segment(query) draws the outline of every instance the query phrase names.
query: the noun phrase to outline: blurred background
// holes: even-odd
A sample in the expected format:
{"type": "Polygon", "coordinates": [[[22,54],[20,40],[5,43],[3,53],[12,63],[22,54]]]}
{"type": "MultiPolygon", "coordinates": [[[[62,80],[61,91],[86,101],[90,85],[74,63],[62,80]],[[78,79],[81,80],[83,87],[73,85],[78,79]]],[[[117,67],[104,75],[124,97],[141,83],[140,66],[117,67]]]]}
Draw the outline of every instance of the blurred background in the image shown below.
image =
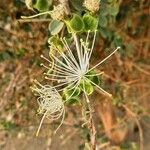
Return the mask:
{"type": "MultiPolygon", "coordinates": [[[[30,88],[32,84],[32,78],[41,81],[45,80],[43,75],[44,69],[39,65],[42,61],[40,57],[41,54],[47,55],[49,51],[47,40],[50,35],[48,27],[50,21],[46,20],[34,19],[29,21],[20,19],[22,15],[31,15],[36,13],[28,10],[23,0],[1,0],[0,3],[0,150],[71,150],[84,149],[84,144],[89,138],[89,133],[86,128],[81,128],[82,120],[81,108],[78,105],[65,107],[67,112],[64,124],[55,136],[52,130],[57,127],[58,123],[50,123],[46,118],[39,136],[35,138],[35,133],[39,124],[41,116],[36,115],[38,107],[36,99],[30,88]]],[[[95,120],[97,124],[97,138],[99,149],[109,150],[113,149],[120,150],[136,150],[140,149],[140,145],[144,145],[144,150],[150,150],[150,145],[149,141],[150,137],[150,57],[150,3],[146,0],[127,0],[125,1],[119,0],[119,11],[114,10],[115,21],[108,16],[107,19],[101,15],[100,33],[96,43],[95,50],[92,60],[94,62],[101,60],[111,52],[112,48],[121,45],[122,49],[103,65],[99,68],[105,72],[101,85],[115,96],[110,104],[103,96],[94,93],[91,97],[94,102],[94,106],[96,111],[95,116],[95,120]],[[107,129],[113,128],[115,125],[118,130],[118,124],[125,124],[125,127],[116,133],[107,133],[107,129]],[[105,118],[112,118],[108,120],[105,118]]],[[[74,7],[73,0],[69,0],[69,4],[74,7]]],[[[75,7],[74,9],[79,9],[75,7]]]]}

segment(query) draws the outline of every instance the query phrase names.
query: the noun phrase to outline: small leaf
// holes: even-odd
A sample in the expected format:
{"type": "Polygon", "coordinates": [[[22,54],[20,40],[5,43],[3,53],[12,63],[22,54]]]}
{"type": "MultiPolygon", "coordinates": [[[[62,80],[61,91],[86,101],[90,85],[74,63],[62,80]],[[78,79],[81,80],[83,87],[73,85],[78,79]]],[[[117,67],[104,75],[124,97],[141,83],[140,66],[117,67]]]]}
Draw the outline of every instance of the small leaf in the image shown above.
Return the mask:
{"type": "MultiPolygon", "coordinates": [[[[63,96],[65,99],[66,100],[72,99],[74,97],[75,98],[79,96],[81,91],[80,88],[77,87],[75,90],[75,88],[71,89],[66,89],[68,88],[64,89],[63,94],[63,96]]],[[[71,88],[72,88],[72,87],[71,86],[71,88]]]]}
{"type": "Polygon", "coordinates": [[[83,16],[84,27],[85,31],[90,31],[88,30],[92,31],[95,31],[97,28],[98,23],[97,19],[90,15],[86,14],[83,16]]]}
{"type": "Polygon", "coordinates": [[[113,16],[116,16],[119,12],[119,4],[117,3],[113,4],[115,5],[110,6],[108,10],[109,10],[109,14],[113,16]]]}
{"type": "Polygon", "coordinates": [[[108,15],[109,11],[108,13],[108,7],[105,6],[107,5],[101,5],[99,13],[99,15],[105,16],[108,15]]]}
{"type": "Polygon", "coordinates": [[[34,8],[41,12],[46,11],[50,10],[49,9],[49,4],[48,0],[36,0],[36,3],[34,4],[34,8]]]}
{"type": "Polygon", "coordinates": [[[105,16],[100,15],[99,18],[99,25],[102,27],[107,27],[108,21],[107,22],[107,17],[105,16]]]}
{"type": "Polygon", "coordinates": [[[10,121],[3,121],[2,124],[5,130],[11,131],[12,130],[13,131],[16,127],[17,129],[17,125],[13,123],[10,121]]]}
{"type": "Polygon", "coordinates": [[[116,47],[121,46],[119,47],[123,46],[123,39],[119,36],[115,36],[114,41],[113,41],[116,47]]]}
{"type": "Polygon", "coordinates": [[[87,76],[86,77],[93,82],[98,85],[100,84],[100,80],[99,76],[96,75],[96,71],[95,70],[91,70],[90,72],[86,74],[87,76]],[[88,76],[89,75],[91,76],[88,76]]]}
{"type": "Polygon", "coordinates": [[[83,0],[71,0],[70,2],[73,7],[74,8],[79,12],[83,11],[83,0]]]}
{"type": "Polygon", "coordinates": [[[72,19],[70,20],[69,25],[69,29],[70,27],[72,31],[75,32],[81,32],[84,27],[84,24],[82,19],[79,15],[75,14],[74,14],[72,19]]]}
{"type": "Polygon", "coordinates": [[[66,100],[66,104],[71,104],[69,105],[78,104],[80,100],[79,99],[78,97],[73,97],[67,101],[66,100]]]}
{"type": "Polygon", "coordinates": [[[92,94],[94,90],[93,85],[89,82],[91,81],[86,80],[85,82],[85,80],[81,80],[80,87],[82,91],[84,91],[87,95],[91,95],[92,94]]]}
{"type": "Polygon", "coordinates": [[[56,36],[53,36],[48,39],[48,43],[51,45],[53,45],[58,48],[58,49],[62,51],[63,49],[63,44],[60,39],[56,36]]]}
{"type": "Polygon", "coordinates": [[[102,37],[106,39],[107,38],[110,40],[112,36],[112,33],[106,28],[100,28],[100,33],[102,37]]]}
{"type": "Polygon", "coordinates": [[[55,35],[59,33],[62,29],[64,25],[64,23],[60,21],[56,20],[52,20],[50,24],[49,25],[49,30],[52,35],[55,35]]]}

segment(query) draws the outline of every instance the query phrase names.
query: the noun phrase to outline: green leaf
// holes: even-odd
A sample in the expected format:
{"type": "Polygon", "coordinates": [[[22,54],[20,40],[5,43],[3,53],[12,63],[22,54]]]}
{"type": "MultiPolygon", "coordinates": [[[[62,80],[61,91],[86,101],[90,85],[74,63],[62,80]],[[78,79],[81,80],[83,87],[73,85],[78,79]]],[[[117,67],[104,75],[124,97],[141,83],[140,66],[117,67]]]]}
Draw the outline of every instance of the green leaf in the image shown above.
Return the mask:
{"type": "Polygon", "coordinates": [[[115,0],[106,0],[110,3],[111,3],[115,0]]]}
{"type": "MultiPolygon", "coordinates": [[[[75,90],[75,88],[71,89],[65,88],[63,92],[63,96],[65,99],[66,100],[67,100],[78,97],[79,96],[81,91],[80,88],[77,87],[75,90]]],[[[71,86],[70,88],[72,88],[71,86]]]]}
{"type": "Polygon", "coordinates": [[[83,30],[84,26],[83,20],[79,15],[75,14],[74,14],[72,19],[71,19],[69,23],[69,27],[72,31],[73,32],[81,32],[83,30]]]}
{"type": "Polygon", "coordinates": [[[100,84],[100,78],[96,75],[96,71],[95,70],[91,70],[90,72],[86,74],[87,76],[86,77],[93,82],[98,85],[100,84]],[[88,76],[89,75],[91,76],[88,76]]]}
{"type": "Polygon", "coordinates": [[[88,14],[85,14],[83,17],[84,27],[85,31],[90,31],[88,30],[92,31],[95,31],[97,28],[98,22],[96,18],[88,14]]]}
{"type": "Polygon", "coordinates": [[[60,21],[56,20],[52,20],[50,24],[49,25],[49,30],[52,35],[55,35],[59,33],[62,29],[64,25],[64,23],[60,21]]]}
{"type": "Polygon", "coordinates": [[[36,3],[34,4],[34,8],[41,12],[48,11],[49,9],[49,1],[47,0],[36,0],[36,3]]]}
{"type": "Polygon", "coordinates": [[[107,38],[110,40],[112,36],[112,33],[106,28],[100,28],[100,33],[102,37],[106,39],[107,38]]]}
{"type": "Polygon", "coordinates": [[[99,18],[99,25],[102,27],[107,27],[108,21],[107,22],[107,17],[105,16],[100,15],[99,18]]]}
{"type": "Polygon", "coordinates": [[[119,36],[115,36],[114,41],[113,41],[116,47],[121,46],[119,47],[123,46],[123,39],[119,36]]]}
{"type": "Polygon", "coordinates": [[[9,131],[14,130],[17,126],[17,125],[9,121],[3,121],[2,124],[4,128],[4,129],[9,131]]]}
{"type": "Polygon", "coordinates": [[[116,16],[119,12],[119,4],[117,3],[113,4],[115,5],[110,6],[108,10],[109,10],[109,14],[113,16],[116,16]]]}
{"type": "Polygon", "coordinates": [[[83,11],[83,0],[71,0],[70,2],[74,9],[75,9],[79,12],[83,11]]]}
{"type": "Polygon", "coordinates": [[[89,82],[91,81],[86,80],[86,81],[82,79],[80,83],[80,87],[82,91],[84,91],[87,95],[91,95],[93,93],[94,89],[93,85],[89,82]]]}
{"type": "Polygon", "coordinates": [[[63,44],[61,40],[56,36],[53,36],[48,39],[48,43],[51,45],[53,45],[58,48],[58,49],[62,51],[63,49],[63,44]]]}
{"type": "Polygon", "coordinates": [[[69,105],[78,104],[80,100],[78,97],[77,97],[73,97],[67,101],[66,100],[66,104],[71,104],[69,105]]]}
{"type": "Polygon", "coordinates": [[[108,13],[108,7],[105,5],[101,5],[99,13],[99,15],[105,16],[108,15],[109,11],[108,13]]]}

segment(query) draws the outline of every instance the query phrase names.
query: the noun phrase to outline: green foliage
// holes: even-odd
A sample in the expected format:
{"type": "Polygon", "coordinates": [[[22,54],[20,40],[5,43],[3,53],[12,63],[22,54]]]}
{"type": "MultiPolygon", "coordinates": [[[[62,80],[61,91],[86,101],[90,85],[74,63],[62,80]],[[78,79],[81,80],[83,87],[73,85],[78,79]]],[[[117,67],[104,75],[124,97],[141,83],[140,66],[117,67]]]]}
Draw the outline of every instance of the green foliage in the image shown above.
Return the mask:
{"type": "Polygon", "coordinates": [[[98,23],[97,18],[94,17],[88,14],[85,14],[83,17],[84,27],[84,31],[86,31],[86,32],[90,30],[91,31],[95,31],[97,28],[98,23]]]}
{"type": "Polygon", "coordinates": [[[83,31],[84,25],[84,23],[82,17],[78,16],[80,15],[74,14],[72,18],[69,22],[69,25],[68,23],[70,30],[71,28],[71,32],[76,32],[74,33],[79,32],[83,31]]]}
{"type": "Polygon", "coordinates": [[[5,50],[5,51],[0,52],[0,61],[8,60],[12,58],[14,58],[14,54],[9,50],[5,50]]]}
{"type": "Polygon", "coordinates": [[[118,46],[122,47],[123,45],[123,39],[118,35],[117,34],[114,38],[113,43],[115,47],[119,47],[118,46]]]}
{"type": "Polygon", "coordinates": [[[106,28],[100,28],[99,30],[102,37],[109,40],[110,42],[112,35],[112,34],[110,30],[106,28]]]}
{"type": "Polygon", "coordinates": [[[67,104],[74,104],[79,103],[79,96],[81,92],[80,88],[78,87],[75,89],[71,87],[72,88],[65,88],[63,91],[63,97],[67,104]]]}
{"type": "Polygon", "coordinates": [[[70,2],[73,7],[76,11],[81,12],[84,10],[83,7],[83,0],[71,0],[70,2]]]}
{"type": "Polygon", "coordinates": [[[9,131],[13,130],[18,126],[10,121],[3,121],[2,124],[4,128],[4,129],[9,131]]]}
{"type": "Polygon", "coordinates": [[[119,4],[117,3],[112,4],[114,5],[109,6],[109,7],[108,11],[110,15],[115,16],[118,14],[119,10],[119,4]]]}
{"type": "Polygon", "coordinates": [[[82,91],[86,93],[87,95],[91,95],[93,93],[94,89],[94,88],[90,81],[82,79],[80,83],[80,87],[82,91]]]}
{"type": "Polygon", "coordinates": [[[126,142],[121,145],[121,150],[130,150],[128,149],[133,150],[140,150],[138,145],[136,143],[132,142],[126,142]]]}
{"type": "Polygon", "coordinates": [[[56,20],[52,20],[50,24],[49,25],[49,30],[51,34],[51,35],[55,35],[59,33],[62,29],[64,25],[65,24],[61,21],[56,20]]]}
{"type": "Polygon", "coordinates": [[[107,27],[108,23],[107,17],[104,15],[99,15],[99,23],[100,27],[107,27]]]}
{"type": "Polygon", "coordinates": [[[23,1],[19,0],[13,0],[13,3],[15,7],[19,7],[18,8],[23,6],[24,5],[23,1]]]}
{"type": "Polygon", "coordinates": [[[58,50],[63,51],[63,44],[60,39],[56,36],[53,36],[48,39],[48,43],[55,46],[58,50]]]}
{"type": "Polygon", "coordinates": [[[86,74],[88,79],[95,83],[95,84],[99,85],[100,83],[100,78],[96,75],[96,71],[95,70],[91,70],[90,72],[86,74]],[[88,77],[88,75],[89,75],[89,76],[88,77]]]}
{"type": "Polygon", "coordinates": [[[48,11],[49,7],[49,1],[47,0],[36,0],[35,4],[32,6],[40,12],[48,11]]]}

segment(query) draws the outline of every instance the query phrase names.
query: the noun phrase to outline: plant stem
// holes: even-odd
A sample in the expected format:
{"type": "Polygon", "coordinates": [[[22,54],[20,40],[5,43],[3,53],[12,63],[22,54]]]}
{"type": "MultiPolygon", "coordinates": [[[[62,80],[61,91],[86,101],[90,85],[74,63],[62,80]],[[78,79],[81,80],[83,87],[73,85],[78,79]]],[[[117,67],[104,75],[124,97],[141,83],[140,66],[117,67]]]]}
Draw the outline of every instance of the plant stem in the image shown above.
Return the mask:
{"type": "Polygon", "coordinates": [[[88,127],[90,129],[90,133],[91,147],[92,150],[96,150],[96,132],[97,134],[96,129],[94,122],[93,111],[91,107],[90,102],[87,95],[85,94],[86,99],[86,103],[87,103],[90,114],[90,117],[88,127]]]}

